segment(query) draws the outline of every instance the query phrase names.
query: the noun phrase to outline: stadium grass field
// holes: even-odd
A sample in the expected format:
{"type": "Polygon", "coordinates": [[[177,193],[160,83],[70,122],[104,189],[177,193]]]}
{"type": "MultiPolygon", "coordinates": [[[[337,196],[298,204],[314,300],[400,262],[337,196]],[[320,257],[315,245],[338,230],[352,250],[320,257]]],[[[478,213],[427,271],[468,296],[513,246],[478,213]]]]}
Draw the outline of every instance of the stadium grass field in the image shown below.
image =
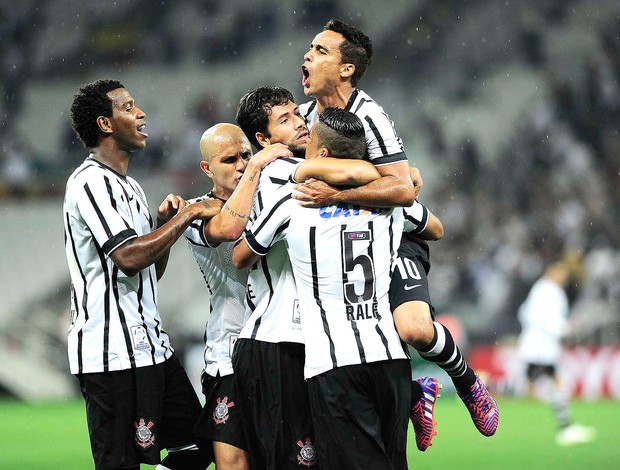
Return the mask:
{"type": "MultiPolygon", "coordinates": [[[[409,443],[409,467],[424,469],[474,469],[478,470],[499,469],[609,469],[620,468],[620,403],[614,401],[574,402],[572,408],[575,421],[596,427],[598,431],[598,438],[590,444],[559,448],[554,442],[555,426],[551,409],[546,405],[528,400],[507,398],[498,400],[501,414],[499,433],[490,439],[478,434],[461,402],[453,396],[439,398],[436,410],[439,431],[433,446],[424,453],[417,451],[411,429],[409,443]]],[[[83,401],[29,405],[14,401],[0,401],[0,470],[56,470],[81,470],[93,468],[86,428],[83,401]]],[[[142,466],[143,470],[154,468],[150,466],[142,466]]]]}

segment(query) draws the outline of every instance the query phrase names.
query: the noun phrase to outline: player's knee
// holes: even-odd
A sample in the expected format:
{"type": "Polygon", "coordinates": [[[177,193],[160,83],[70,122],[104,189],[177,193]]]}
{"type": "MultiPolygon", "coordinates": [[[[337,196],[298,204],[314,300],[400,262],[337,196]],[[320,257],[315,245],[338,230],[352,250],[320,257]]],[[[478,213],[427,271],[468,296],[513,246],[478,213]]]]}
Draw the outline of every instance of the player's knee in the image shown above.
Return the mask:
{"type": "Polygon", "coordinates": [[[250,467],[248,453],[241,449],[227,445],[223,448],[225,446],[218,446],[216,442],[215,449],[215,453],[216,467],[220,470],[249,470],[250,467]]]}
{"type": "Polygon", "coordinates": [[[432,320],[429,307],[425,302],[417,301],[405,303],[396,308],[393,315],[396,328],[399,335],[403,341],[417,349],[425,348],[430,344],[434,336],[434,332],[432,320]]]}

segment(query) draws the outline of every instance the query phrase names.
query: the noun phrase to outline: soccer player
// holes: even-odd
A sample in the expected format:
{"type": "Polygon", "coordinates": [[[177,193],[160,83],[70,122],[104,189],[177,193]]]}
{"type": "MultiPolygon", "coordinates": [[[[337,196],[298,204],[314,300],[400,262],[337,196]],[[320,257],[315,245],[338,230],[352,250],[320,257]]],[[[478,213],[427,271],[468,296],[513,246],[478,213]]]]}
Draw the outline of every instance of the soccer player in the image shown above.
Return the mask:
{"type": "MultiPolygon", "coordinates": [[[[316,465],[316,453],[306,385],[303,375],[304,347],[300,324],[297,290],[285,246],[280,242],[251,269],[248,278],[246,323],[242,330],[233,355],[236,385],[243,409],[244,427],[253,468],[272,469],[316,465]]],[[[276,142],[286,144],[295,155],[302,156],[307,142],[308,131],[290,92],[280,87],[260,87],[247,93],[240,101],[237,111],[237,122],[257,149],[276,142]]],[[[271,202],[278,189],[290,181],[300,181],[313,177],[339,184],[363,184],[380,176],[369,162],[350,161],[337,159],[305,160],[284,158],[276,160],[263,171],[254,201],[253,219],[271,202]]]]}
{"type": "Polygon", "coordinates": [[[223,210],[210,220],[202,220],[192,224],[185,232],[189,247],[200,268],[210,293],[210,310],[205,332],[204,369],[201,378],[205,404],[195,429],[198,436],[213,442],[216,466],[221,470],[234,469],[241,470],[250,468],[239,402],[234,390],[232,356],[233,349],[244,322],[244,301],[248,271],[235,269],[231,261],[234,242],[240,237],[248,221],[254,195],[262,169],[277,157],[291,157],[292,153],[282,144],[271,145],[253,156],[251,145],[240,128],[232,124],[220,123],[206,130],[201,137],[200,146],[202,157],[200,164],[202,170],[213,182],[213,189],[207,195],[187,201],[191,203],[214,198],[222,202],[223,210]]]}
{"type": "MultiPolygon", "coordinates": [[[[383,175],[404,177],[405,168],[409,170],[401,139],[397,136],[392,123],[381,107],[356,86],[371,62],[373,53],[371,40],[360,30],[339,20],[330,20],[313,40],[302,66],[302,82],[305,94],[316,99],[299,107],[311,128],[325,107],[334,106],[349,110],[360,117],[365,127],[369,158],[383,175]]],[[[427,247],[419,237],[405,237],[406,246],[400,254],[418,266],[413,277],[421,288],[407,289],[407,283],[396,274],[391,296],[395,302],[394,319],[401,338],[418,350],[423,358],[435,363],[447,372],[452,379],[459,395],[468,409],[476,427],[485,437],[496,433],[499,417],[497,405],[482,382],[466,362],[447,328],[433,320],[426,278],[427,264],[430,268],[427,247]]],[[[390,185],[387,176],[365,186],[337,191],[317,181],[296,187],[301,192],[292,196],[313,207],[347,200],[366,206],[390,206],[396,204],[393,200],[388,203],[384,198],[389,192],[383,185],[390,185]]],[[[416,380],[412,384],[412,405],[411,418],[415,429],[418,448],[426,451],[435,433],[434,404],[440,387],[434,378],[416,380]]]]}
{"type": "Polygon", "coordinates": [[[68,179],[63,206],[67,259],[71,277],[71,322],[68,334],[68,354],[71,373],[76,375],[85,401],[91,446],[96,469],[139,469],[140,463],[156,464],[160,463],[160,450],[166,448],[169,453],[157,469],[204,469],[212,461],[207,451],[199,450],[191,430],[201,409],[198,398],[163,329],[157,305],[157,281],[164,273],[170,248],[192,222],[212,217],[220,212],[221,202],[209,199],[190,205],[170,194],[158,208],[156,230],[142,188],[127,172],[131,153],[146,147],[146,116],[123,85],[115,80],[99,80],[81,87],[74,96],[71,108],[72,126],[90,154],[68,179]]]}
{"type": "MultiPolygon", "coordinates": [[[[369,210],[343,204],[313,209],[302,207],[291,196],[293,190],[290,184],[280,188],[273,203],[267,206],[233,251],[233,263],[241,267],[251,264],[285,240],[297,284],[306,354],[304,372],[307,379],[320,465],[323,469],[390,468],[406,468],[406,439],[410,392],[410,370],[406,353],[395,329],[389,306],[388,295],[390,268],[395,256],[403,226],[402,209],[369,210]]],[[[326,156],[363,158],[366,149],[363,125],[357,116],[341,109],[327,108],[313,129],[306,150],[306,159],[326,156]]]]}
{"type": "Polygon", "coordinates": [[[559,430],[556,436],[556,444],[564,446],[591,442],[596,436],[596,429],[575,423],[571,419],[568,399],[561,390],[557,373],[561,355],[561,341],[568,329],[569,300],[565,290],[569,284],[572,274],[570,266],[566,261],[557,260],[547,266],[542,277],[534,283],[526,299],[519,309],[518,316],[522,329],[519,339],[519,356],[526,365],[526,371],[530,395],[548,402],[553,406],[559,430]]]}

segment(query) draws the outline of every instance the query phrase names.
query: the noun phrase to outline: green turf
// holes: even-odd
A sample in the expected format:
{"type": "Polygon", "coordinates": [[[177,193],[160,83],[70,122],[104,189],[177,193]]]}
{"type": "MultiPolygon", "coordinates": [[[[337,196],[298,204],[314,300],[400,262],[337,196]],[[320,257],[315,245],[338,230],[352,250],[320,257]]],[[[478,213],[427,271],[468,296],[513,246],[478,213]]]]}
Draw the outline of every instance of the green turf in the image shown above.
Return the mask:
{"type": "MultiPolygon", "coordinates": [[[[436,411],[439,432],[432,447],[424,453],[418,452],[410,432],[409,468],[432,469],[474,469],[478,470],[501,469],[605,469],[620,468],[620,403],[611,401],[589,403],[573,402],[572,408],[575,421],[594,426],[598,429],[598,439],[591,444],[561,448],[554,444],[555,428],[551,409],[546,405],[525,400],[499,399],[501,415],[499,433],[491,439],[478,434],[473,426],[465,409],[458,399],[446,397],[440,399],[436,411]]],[[[0,402],[0,469],[13,470],[47,469],[80,470],[93,468],[85,422],[83,402],[79,401],[62,403],[31,405],[10,401],[0,402]]],[[[153,469],[149,465],[142,469],[153,469]]]]}

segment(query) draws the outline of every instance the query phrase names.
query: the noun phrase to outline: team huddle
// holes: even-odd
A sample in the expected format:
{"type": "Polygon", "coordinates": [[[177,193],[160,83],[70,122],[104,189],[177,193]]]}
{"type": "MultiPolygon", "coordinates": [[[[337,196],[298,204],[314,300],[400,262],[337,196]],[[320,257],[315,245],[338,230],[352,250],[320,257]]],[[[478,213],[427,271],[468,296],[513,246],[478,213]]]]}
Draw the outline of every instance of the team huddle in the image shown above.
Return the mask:
{"type": "Polygon", "coordinates": [[[407,469],[407,423],[412,420],[418,450],[426,451],[435,435],[434,407],[441,386],[434,377],[412,378],[407,343],[449,374],[477,429],[486,437],[495,434],[500,419],[497,405],[480,379],[464,359],[449,330],[435,320],[427,278],[431,263],[427,241],[443,237],[442,222],[417,199],[423,182],[418,171],[410,166],[401,140],[385,111],[357,86],[372,58],[372,42],[362,31],[339,20],[331,20],[313,40],[302,64],[302,84],[310,102],[298,106],[290,92],[278,86],[260,86],[241,97],[234,124],[220,123],[206,130],[200,139],[201,169],[214,184],[211,192],[188,200],[170,193],[160,205],[154,221],[149,213],[146,197],[138,182],[126,174],[131,153],[146,147],[146,115],[119,81],[103,79],[81,87],[70,106],[73,127],[90,154],[68,179],[64,203],[66,251],[72,282],[68,350],[71,373],[77,376],[85,400],[91,445],[96,469],[139,469],[141,461],[160,469],[204,469],[214,461],[218,469],[407,469]],[[171,245],[184,236],[206,282],[210,297],[202,377],[202,407],[164,331],[157,305],[157,282],[164,273],[171,245]]]}

